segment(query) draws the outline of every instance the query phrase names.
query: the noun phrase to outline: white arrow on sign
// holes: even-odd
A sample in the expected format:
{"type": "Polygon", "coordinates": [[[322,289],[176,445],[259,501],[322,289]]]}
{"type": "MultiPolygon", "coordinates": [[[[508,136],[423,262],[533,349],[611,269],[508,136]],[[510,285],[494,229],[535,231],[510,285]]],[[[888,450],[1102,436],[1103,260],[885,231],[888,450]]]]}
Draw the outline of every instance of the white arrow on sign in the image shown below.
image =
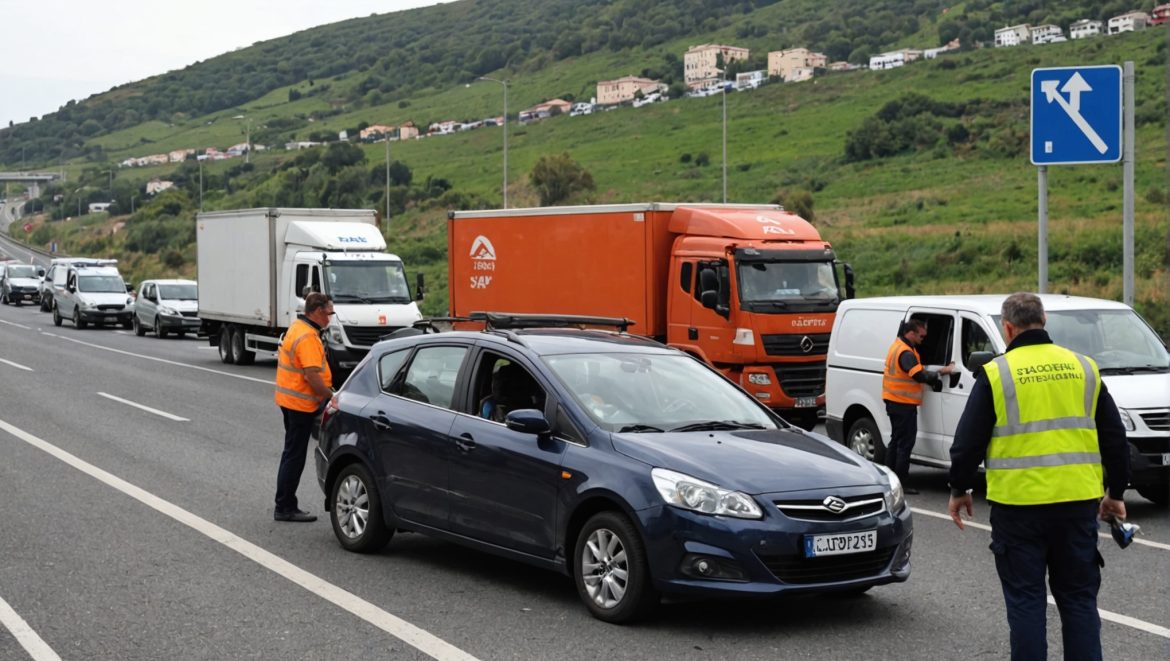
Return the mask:
{"type": "Polygon", "coordinates": [[[1103,155],[1108,149],[1107,145],[1080,113],[1080,96],[1082,92],[1091,92],[1093,88],[1076,71],[1058,92],[1059,80],[1047,80],[1041,81],[1041,89],[1049,103],[1057,102],[1075,124],[1098,151],[1103,155]],[[1061,92],[1069,93],[1070,100],[1066,100],[1061,92]]]}

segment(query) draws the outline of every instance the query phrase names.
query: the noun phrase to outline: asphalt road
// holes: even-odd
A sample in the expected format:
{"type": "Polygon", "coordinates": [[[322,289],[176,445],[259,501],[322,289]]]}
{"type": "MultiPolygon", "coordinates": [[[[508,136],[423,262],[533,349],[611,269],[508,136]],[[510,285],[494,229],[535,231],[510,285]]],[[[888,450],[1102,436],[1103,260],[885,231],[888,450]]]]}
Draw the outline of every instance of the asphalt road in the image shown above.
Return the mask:
{"type": "MultiPolygon", "coordinates": [[[[589,617],[568,578],[416,535],[398,535],[381,555],[361,556],[340,549],[325,516],[313,524],[274,524],[271,502],[281,442],[281,421],[272,400],[273,362],[244,367],[221,365],[216,353],[196,338],[161,340],[120,331],[58,328],[33,306],[0,307],[0,623],[0,659],[336,659],[340,658],[623,659],[915,659],[1008,657],[1007,628],[985,528],[959,532],[945,516],[945,473],[916,467],[911,478],[922,494],[908,497],[915,511],[914,572],[908,583],[879,587],[860,597],[810,597],[764,601],[666,603],[654,620],[631,626],[606,625],[589,617]]],[[[1107,539],[1099,545],[1106,562],[1100,607],[1105,613],[1102,635],[1107,658],[1170,659],[1170,514],[1129,492],[1130,519],[1143,525],[1143,540],[1123,552],[1107,539]]],[[[309,463],[299,493],[302,506],[321,515],[322,498],[309,463]]],[[[1056,609],[1050,606],[1050,652],[1055,658],[1062,652],[1056,609]]],[[[988,509],[980,498],[974,522],[986,525],[988,509]]]]}

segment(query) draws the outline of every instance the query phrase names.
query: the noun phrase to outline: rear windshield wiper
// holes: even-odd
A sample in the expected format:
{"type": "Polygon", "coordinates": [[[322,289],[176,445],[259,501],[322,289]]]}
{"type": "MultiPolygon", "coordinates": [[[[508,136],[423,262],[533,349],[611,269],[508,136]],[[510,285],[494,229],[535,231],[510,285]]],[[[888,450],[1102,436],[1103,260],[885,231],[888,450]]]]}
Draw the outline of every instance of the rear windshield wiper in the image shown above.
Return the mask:
{"type": "Polygon", "coordinates": [[[673,432],[711,431],[745,429],[765,429],[764,425],[757,423],[730,421],[703,421],[680,426],[669,430],[673,432]]]}
{"type": "Polygon", "coordinates": [[[649,425],[639,424],[631,424],[622,427],[616,431],[619,433],[642,433],[653,432],[660,433],[664,431],[663,429],[649,425]]]}

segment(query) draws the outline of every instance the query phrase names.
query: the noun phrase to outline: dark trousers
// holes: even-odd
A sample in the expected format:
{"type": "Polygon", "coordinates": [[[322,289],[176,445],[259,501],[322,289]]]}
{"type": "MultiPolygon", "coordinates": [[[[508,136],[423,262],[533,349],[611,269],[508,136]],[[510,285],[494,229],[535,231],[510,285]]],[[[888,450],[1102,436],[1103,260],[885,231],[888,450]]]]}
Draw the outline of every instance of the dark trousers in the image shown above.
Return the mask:
{"type": "Polygon", "coordinates": [[[280,407],[283,417],[285,432],[284,445],[277,477],[277,487],[275,499],[275,512],[292,512],[299,509],[296,494],[306,461],[308,444],[312,429],[317,417],[317,412],[303,412],[280,407]]]}
{"type": "Polygon", "coordinates": [[[884,401],[892,429],[890,441],[887,446],[884,464],[895,472],[904,485],[907,482],[911,453],[916,441],[917,429],[918,406],[909,404],[884,401]]]}
{"type": "Polygon", "coordinates": [[[1103,563],[1097,549],[1096,502],[1090,502],[1046,506],[1024,507],[992,505],[990,517],[992,528],[992,550],[1003,590],[1010,633],[1011,656],[1012,660],[1044,660],[1047,655],[1045,574],[1060,614],[1065,660],[1101,660],[1102,654],[1097,596],[1101,581],[1100,568],[1103,563]]]}

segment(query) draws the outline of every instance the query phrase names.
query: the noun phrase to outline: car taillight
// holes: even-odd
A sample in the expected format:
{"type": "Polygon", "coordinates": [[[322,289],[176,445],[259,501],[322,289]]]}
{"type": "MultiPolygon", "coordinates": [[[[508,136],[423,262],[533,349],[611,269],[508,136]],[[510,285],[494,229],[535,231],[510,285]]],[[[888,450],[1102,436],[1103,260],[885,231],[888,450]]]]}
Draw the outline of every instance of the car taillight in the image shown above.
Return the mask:
{"type": "Polygon", "coordinates": [[[323,428],[328,422],[331,416],[339,411],[338,400],[338,395],[335,393],[326,405],[322,413],[320,423],[323,428]]]}

